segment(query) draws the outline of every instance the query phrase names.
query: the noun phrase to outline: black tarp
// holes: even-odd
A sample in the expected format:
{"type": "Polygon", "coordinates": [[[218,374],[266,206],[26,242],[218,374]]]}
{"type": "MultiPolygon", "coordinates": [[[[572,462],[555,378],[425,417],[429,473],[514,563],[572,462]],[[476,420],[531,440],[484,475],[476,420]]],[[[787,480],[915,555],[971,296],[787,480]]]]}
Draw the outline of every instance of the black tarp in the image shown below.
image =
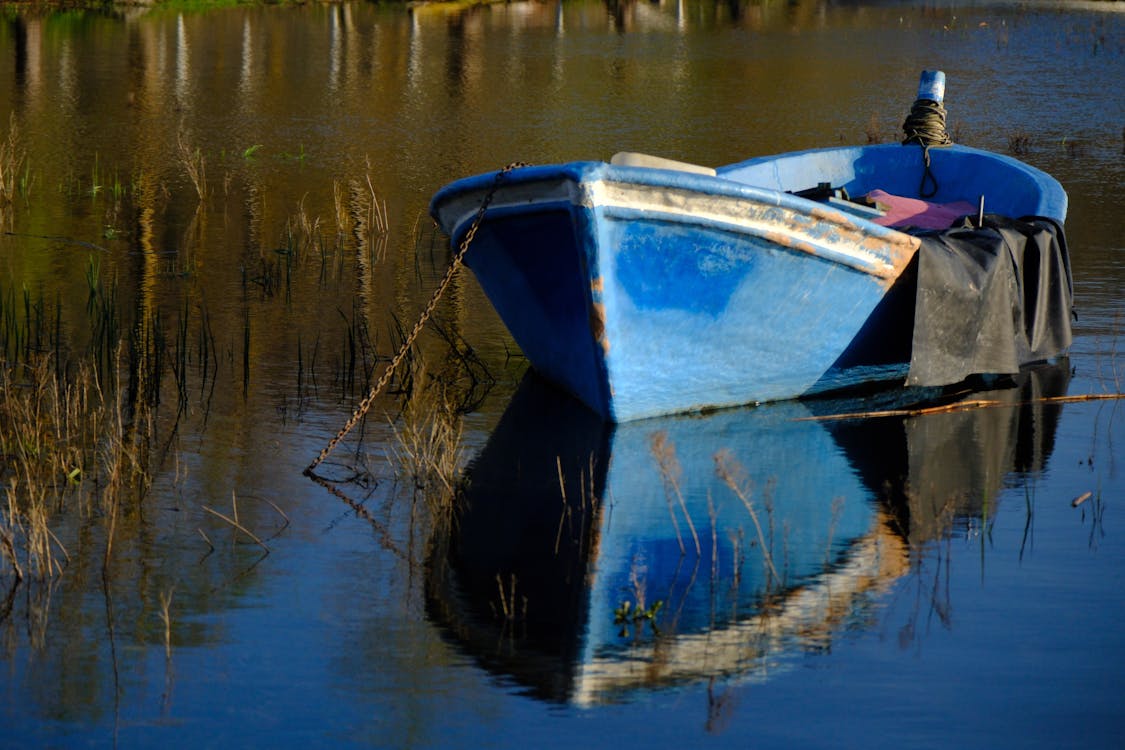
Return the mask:
{"type": "Polygon", "coordinates": [[[934,386],[953,384],[977,373],[1016,373],[1023,364],[1049,359],[1066,352],[1071,342],[1072,284],[1069,260],[1062,228],[1049,219],[1030,217],[1019,220],[986,214],[978,227],[974,217],[965,219],[962,225],[944,231],[921,234],[911,362],[907,381],[909,385],[934,386]]]}

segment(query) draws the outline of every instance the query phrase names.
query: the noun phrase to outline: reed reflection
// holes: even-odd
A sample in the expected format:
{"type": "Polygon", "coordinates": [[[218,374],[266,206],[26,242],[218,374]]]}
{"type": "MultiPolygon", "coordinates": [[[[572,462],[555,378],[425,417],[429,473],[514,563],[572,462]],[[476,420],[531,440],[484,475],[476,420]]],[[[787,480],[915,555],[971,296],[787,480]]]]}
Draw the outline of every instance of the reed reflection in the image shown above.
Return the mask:
{"type": "Polygon", "coordinates": [[[529,374],[471,470],[448,544],[436,544],[427,579],[427,612],[452,640],[491,671],[513,679],[540,698],[586,706],[629,699],[634,692],[696,683],[763,681],[803,653],[827,650],[842,630],[871,627],[882,598],[929,555],[930,543],[944,538],[957,519],[995,513],[995,497],[1010,477],[1039,472],[1051,451],[1060,407],[1036,399],[1065,394],[1069,376],[1065,365],[1026,372],[1016,381],[966,398],[1002,402],[1005,406],[922,415],[842,418],[835,416],[902,402],[902,392],[861,399],[828,399],[607,425],[529,374]]]}

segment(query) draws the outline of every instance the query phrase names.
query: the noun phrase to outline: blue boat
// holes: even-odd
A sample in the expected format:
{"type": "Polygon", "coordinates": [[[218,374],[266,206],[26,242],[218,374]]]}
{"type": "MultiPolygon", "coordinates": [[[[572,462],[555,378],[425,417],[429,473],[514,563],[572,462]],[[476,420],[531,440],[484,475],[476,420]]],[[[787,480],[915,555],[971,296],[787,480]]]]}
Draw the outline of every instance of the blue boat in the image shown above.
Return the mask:
{"type": "Polygon", "coordinates": [[[1067,195],[1056,179],[1011,157],[949,143],[944,134],[943,75],[937,91],[928,72],[914,107],[939,111],[940,136],[908,136],[909,143],[821,149],[758,158],[715,169],[626,152],[611,159],[509,169],[462,179],[442,188],[432,199],[430,211],[457,249],[469,238],[464,259],[532,366],[609,421],[618,421],[806,396],[881,381],[944,386],[976,373],[1014,373],[1024,364],[1064,354],[1070,342],[1070,272],[1062,234],[1067,195]]]}

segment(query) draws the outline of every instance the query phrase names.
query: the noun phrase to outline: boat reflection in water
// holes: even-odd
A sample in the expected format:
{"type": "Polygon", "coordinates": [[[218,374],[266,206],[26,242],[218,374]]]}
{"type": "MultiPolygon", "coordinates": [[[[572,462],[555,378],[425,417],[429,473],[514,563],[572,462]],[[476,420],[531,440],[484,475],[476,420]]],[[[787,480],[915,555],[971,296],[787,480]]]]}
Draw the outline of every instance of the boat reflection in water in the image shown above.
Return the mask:
{"type": "Polygon", "coordinates": [[[1051,449],[1059,406],[1035,399],[1065,393],[1069,374],[1064,364],[1025,373],[1007,387],[966,397],[1010,402],[1007,406],[913,416],[816,420],[809,417],[874,409],[903,395],[786,403],[610,425],[529,373],[468,475],[465,492],[448,537],[435,544],[427,575],[427,613],[452,640],[486,668],[541,698],[585,705],[625,700],[635,690],[668,688],[717,677],[730,682],[764,679],[796,654],[826,648],[836,632],[869,623],[872,607],[911,566],[911,551],[946,532],[957,517],[979,516],[981,498],[993,498],[1011,473],[1039,471],[1051,449]]]}

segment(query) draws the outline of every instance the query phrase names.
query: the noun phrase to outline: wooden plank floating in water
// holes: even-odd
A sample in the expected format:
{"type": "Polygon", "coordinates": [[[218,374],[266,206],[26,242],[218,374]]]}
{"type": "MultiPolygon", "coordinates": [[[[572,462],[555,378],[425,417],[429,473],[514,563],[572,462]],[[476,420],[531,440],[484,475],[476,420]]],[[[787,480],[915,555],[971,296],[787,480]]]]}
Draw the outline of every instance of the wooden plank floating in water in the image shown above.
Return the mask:
{"type": "Polygon", "coordinates": [[[821,421],[859,419],[868,419],[899,416],[918,416],[983,408],[1024,406],[1033,404],[1056,403],[1073,403],[1098,400],[1116,400],[1125,398],[1125,393],[1111,393],[1107,394],[1082,394],[1069,396],[1047,397],[1017,402],[990,400],[972,400],[955,403],[909,409],[897,409],[863,412],[858,412],[802,417],[797,421],[821,421]]]}

